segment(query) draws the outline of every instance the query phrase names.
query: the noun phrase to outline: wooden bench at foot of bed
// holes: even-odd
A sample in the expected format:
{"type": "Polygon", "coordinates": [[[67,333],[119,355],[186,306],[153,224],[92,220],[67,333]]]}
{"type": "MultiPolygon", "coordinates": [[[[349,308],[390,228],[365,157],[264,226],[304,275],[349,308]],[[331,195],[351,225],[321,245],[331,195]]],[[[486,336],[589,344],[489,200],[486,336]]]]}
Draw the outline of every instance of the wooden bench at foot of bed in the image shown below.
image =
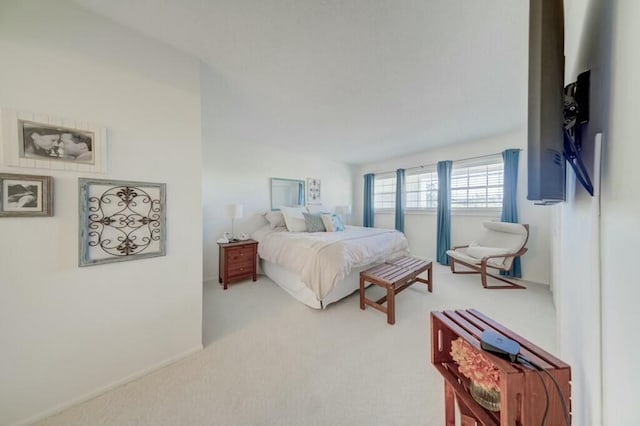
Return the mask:
{"type": "Polygon", "coordinates": [[[393,325],[395,322],[395,295],[416,282],[427,284],[428,291],[432,293],[432,262],[423,260],[408,256],[404,256],[373,267],[360,273],[360,308],[364,310],[366,304],[382,312],[387,314],[387,322],[393,325]],[[386,288],[388,294],[376,301],[367,298],[365,294],[365,283],[368,282],[386,288]],[[428,275],[426,280],[417,276],[426,271],[428,275]],[[381,305],[386,302],[386,306],[381,305]]]}

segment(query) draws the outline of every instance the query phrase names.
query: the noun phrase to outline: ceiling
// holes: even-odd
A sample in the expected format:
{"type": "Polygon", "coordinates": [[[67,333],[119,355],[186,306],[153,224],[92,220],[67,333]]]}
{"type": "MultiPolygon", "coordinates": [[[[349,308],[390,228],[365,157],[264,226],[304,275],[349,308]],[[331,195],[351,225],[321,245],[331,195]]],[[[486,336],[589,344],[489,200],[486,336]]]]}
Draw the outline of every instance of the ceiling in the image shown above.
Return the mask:
{"type": "Polygon", "coordinates": [[[202,78],[204,102],[212,102],[211,117],[203,117],[221,141],[263,143],[289,149],[306,150],[317,155],[354,164],[374,161],[522,129],[526,122],[528,2],[508,0],[201,0],[74,0],[81,6],[202,59],[208,69],[202,78]]]}

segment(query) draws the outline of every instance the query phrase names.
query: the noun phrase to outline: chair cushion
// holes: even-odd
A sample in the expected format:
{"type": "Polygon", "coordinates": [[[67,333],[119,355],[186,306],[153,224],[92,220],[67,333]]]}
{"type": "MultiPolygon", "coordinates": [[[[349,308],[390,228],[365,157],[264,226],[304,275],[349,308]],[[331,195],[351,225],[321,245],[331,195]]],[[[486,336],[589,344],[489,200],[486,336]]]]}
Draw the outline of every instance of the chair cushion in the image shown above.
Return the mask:
{"type": "MultiPolygon", "coordinates": [[[[491,256],[514,254],[519,252],[525,245],[528,239],[529,234],[528,227],[522,224],[517,223],[497,222],[483,222],[484,230],[481,237],[469,244],[469,246],[447,251],[447,253],[452,259],[461,261],[470,265],[480,265],[484,257],[491,256]]],[[[511,268],[514,259],[513,255],[508,257],[498,257],[487,259],[487,265],[500,269],[507,270],[511,268]]]]}
{"type": "Polygon", "coordinates": [[[527,240],[528,232],[525,226],[517,223],[495,222],[484,222],[484,231],[480,238],[470,245],[475,245],[485,247],[504,248],[508,254],[517,252],[523,247],[527,240]]]}
{"type": "MultiPolygon", "coordinates": [[[[449,250],[445,253],[453,258],[470,264],[477,265],[481,265],[482,258],[471,256],[468,252],[469,247],[464,247],[453,250],[449,250]]],[[[493,258],[489,259],[487,263],[492,266],[496,268],[505,268],[504,262],[505,258],[501,257],[499,258],[493,258]]]]}
{"type": "Polygon", "coordinates": [[[469,246],[466,251],[469,256],[476,258],[481,259],[487,256],[502,255],[509,254],[509,250],[503,248],[475,246],[469,246]]]}
{"type": "Polygon", "coordinates": [[[487,229],[499,232],[526,235],[528,231],[524,225],[519,223],[499,222],[491,221],[483,222],[483,226],[487,229]]]}

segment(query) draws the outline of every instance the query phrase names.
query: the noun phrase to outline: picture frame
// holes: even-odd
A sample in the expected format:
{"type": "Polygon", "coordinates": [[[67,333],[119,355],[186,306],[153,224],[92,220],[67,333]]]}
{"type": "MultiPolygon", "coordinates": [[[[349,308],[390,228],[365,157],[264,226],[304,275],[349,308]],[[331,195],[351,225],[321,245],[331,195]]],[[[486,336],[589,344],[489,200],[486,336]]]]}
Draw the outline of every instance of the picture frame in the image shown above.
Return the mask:
{"type": "Polygon", "coordinates": [[[102,173],[106,171],[106,128],[76,120],[59,118],[47,115],[3,109],[1,113],[2,142],[1,149],[2,163],[9,166],[39,168],[59,170],[102,173]]]}
{"type": "Polygon", "coordinates": [[[79,267],[164,256],[166,252],[166,184],[145,182],[79,178],[79,267]]]}
{"type": "Polygon", "coordinates": [[[307,204],[321,204],[321,183],[320,179],[314,178],[307,178],[307,204]]]}
{"type": "Polygon", "coordinates": [[[30,217],[53,216],[53,178],[50,176],[42,176],[18,174],[12,174],[0,173],[0,217],[30,217]]]}

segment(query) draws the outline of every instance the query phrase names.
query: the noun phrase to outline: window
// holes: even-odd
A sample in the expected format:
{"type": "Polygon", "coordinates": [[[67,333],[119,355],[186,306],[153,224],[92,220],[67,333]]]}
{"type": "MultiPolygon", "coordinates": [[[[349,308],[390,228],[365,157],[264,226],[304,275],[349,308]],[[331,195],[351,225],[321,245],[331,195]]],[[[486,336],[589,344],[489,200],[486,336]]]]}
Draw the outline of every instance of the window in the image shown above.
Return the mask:
{"type": "Polygon", "coordinates": [[[386,174],[377,176],[376,174],[374,184],[374,210],[383,209],[395,209],[396,180],[395,174],[386,174]]]}
{"type": "Polygon", "coordinates": [[[503,191],[503,170],[504,166],[500,155],[496,155],[489,158],[485,158],[483,162],[465,163],[458,163],[454,162],[452,171],[451,182],[451,205],[453,209],[498,209],[502,208],[503,191]]]}
{"type": "Polygon", "coordinates": [[[417,171],[407,172],[405,181],[406,185],[406,209],[433,209],[437,208],[438,181],[435,166],[428,169],[421,169],[417,171]]]}
{"type": "MultiPolygon", "coordinates": [[[[503,195],[503,175],[504,165],[500,153],[480,159],[453,162],[451,181],[451,206],[454,211],[475,210],[481,209],[498,210],[502,209],[503,195]]],[[[437,210],[438,194],[438,177],[435,165],[407,170],[405,178],[406,210],[437,210]]],[[[375,176],[374,189],[374,210],[395,210],[396,192],[396,173],[386,173],[375,176]]]]}

